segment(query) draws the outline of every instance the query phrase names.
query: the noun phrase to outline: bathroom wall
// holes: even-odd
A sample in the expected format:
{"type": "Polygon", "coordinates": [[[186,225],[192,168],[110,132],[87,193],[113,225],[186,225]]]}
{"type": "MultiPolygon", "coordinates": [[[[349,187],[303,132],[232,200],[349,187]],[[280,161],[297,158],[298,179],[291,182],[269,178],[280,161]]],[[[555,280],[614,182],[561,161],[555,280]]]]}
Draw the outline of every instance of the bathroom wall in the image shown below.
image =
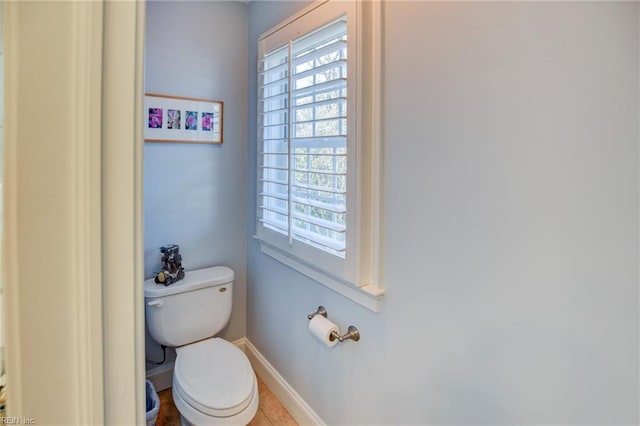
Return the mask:
{"type": "MultiPolygon", "coordinates": [[[[235,1],[193,2],[167,1],[148,1],[145,48],[145,92],[178,96],[222,100],[224,104],[224,143],[220,145],[146,143],[144,150],[144,256],[145,278],[152,278],[161,266],[159,247],[168,243],[179,243],[185,269],[189,270],[218,265],[227,265],[235,271],[233,314],[229,325],[222,335],[230,341],[245,336],[246,274],[246,229],[245,222],[247,110],[247,4],[235,1]]],[[[147,334],[147,358],[160,359],[163,352],[147,334]]]]}
{"type": "Polygon", "coordinates": [[[257,36],[307,3],[256,1],[249,4],[249,147],[247,331],[248,338],[328,424],[638,424],[638,278],[639,4],[631,3],[385,2],[384,33],[385,222],[384,279],[387,292],[380,313],[372,313],[262,254],[251,237],[255,229],[256,47],[257,36]],[[326,348],[309,335],[306,316],[321,304],[328,309],[329,317],[343,328],[353,323],[361,330],[362,341],[326,348]]]}

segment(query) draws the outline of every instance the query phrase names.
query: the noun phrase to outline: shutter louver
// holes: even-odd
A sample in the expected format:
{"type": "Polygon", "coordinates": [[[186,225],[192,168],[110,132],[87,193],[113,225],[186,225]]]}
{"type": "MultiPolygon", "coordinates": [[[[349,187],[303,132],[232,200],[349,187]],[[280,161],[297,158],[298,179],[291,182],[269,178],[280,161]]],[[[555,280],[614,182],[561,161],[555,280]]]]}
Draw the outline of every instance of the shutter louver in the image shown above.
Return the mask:
{"type": "Polygon", "coordinates": [[[287,45],[266,54],[261,60],[259,72],[259,170],[259,220],[265,227],[316,247],[343,258],[346,250],[347,180],[347,30],[345,16],[311,33],[291,41],[287,45]]]}

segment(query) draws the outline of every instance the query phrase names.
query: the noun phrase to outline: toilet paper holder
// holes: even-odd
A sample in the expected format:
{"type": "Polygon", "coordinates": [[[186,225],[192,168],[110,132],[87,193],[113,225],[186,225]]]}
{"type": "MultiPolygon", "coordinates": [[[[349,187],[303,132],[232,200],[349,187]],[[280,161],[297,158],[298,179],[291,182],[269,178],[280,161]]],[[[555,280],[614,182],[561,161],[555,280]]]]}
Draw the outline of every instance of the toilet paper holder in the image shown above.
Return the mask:
{"type": "MultiPolygon", "coordinates": [[[[360,341],[360,334],[358,329],[355,326],[351,325],[348,328],[347,333],[341,335],[341,334],[335,331],[331,333],[330,340],[338,340],[339,342],[343,342],[350,339],[356,342],[360,341]]],[[[320,315],[326,318],[328,317],[327,311],[323,306],[319,306],[316,312],[315,312],[306,316],[310,320],[317,315],[320,315]]]]}
{"type": "Polygon", "coordinates": [[[327,313],[326,309],[322,306],[319,306],[317,311],[314,313],[307,315],[308,319],[311,320],[314,316],[318,315],[325,316],[323,317],[327,318],[327,313]]]}

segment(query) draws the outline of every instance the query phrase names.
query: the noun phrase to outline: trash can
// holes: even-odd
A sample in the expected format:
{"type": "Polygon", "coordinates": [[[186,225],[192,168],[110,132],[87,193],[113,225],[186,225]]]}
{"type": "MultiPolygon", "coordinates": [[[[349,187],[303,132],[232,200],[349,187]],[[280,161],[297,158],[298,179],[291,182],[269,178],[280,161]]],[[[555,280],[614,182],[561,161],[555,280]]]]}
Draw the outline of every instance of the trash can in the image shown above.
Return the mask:
{"type": "Polygon", "coordinates": [[[157,393],[154,386],[150,380],[146,380],[146,422],[147,426],[155,426],[157,419],[160,405],[160,401],[157,393]]]}

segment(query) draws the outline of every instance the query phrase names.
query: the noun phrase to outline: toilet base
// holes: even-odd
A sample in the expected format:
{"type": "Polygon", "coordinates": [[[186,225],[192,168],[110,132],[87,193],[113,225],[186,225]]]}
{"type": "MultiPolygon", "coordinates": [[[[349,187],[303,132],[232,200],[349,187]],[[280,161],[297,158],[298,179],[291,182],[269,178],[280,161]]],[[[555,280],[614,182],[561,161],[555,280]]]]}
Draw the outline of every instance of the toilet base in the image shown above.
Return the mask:
{"type": "Polygon", "coordinates": [[[257,412],[259,403],[259,398],[257,386],[257,382],[255,382],[253,396],[249,405],[241,412],[229,417],[214,417],[203,413],[192,407],[185,402],[180,395],[173,391],[173,397],[175,405],[179,412],[182,426],[206,426],[210,425],[237,426],[246,426],[254,417],[257,412]]]}

